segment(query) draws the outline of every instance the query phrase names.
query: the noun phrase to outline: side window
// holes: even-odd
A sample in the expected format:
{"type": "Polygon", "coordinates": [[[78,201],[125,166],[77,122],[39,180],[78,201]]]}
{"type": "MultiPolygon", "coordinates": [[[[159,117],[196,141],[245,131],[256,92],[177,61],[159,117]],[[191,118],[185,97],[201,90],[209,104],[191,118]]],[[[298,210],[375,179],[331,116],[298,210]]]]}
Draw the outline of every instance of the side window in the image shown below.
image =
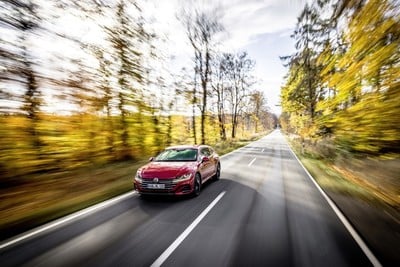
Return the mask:
{"type": "Polygon", "coordinates": [[[201,155],[203,156],[207,156],[207,157],[211,155],[211,154],[208,148],[202,148],[201,151],[201,155]]]}

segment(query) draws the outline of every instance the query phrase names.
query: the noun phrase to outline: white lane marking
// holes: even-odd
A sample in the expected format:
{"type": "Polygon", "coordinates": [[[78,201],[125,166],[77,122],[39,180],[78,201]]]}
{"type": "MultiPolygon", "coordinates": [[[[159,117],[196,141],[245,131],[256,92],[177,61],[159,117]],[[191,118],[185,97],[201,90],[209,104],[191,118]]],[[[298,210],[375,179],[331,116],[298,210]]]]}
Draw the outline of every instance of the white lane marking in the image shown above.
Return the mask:
{"type": "Polygon", "coordinates": [[[247,165],[250,166],[255,162],[256,158],[255,158],[247,165]]]}
{"type": "Polygon", "coordinates": [[[382,266],[378,259],[374,256],[372,252],[365,243],[344,215],[339,209],[336,205],[323,190],[318,184],[308,171],[304,166],[297,156],[293,151],[290,145],[288,145],[289,148],[292,154],[293,154],[304,170],[313,183],[314,184],[333,210],[345,227],[350,234],[359,246],[370,261],[374,267],[382,267],[382,266]]]}
{"type": "Polygon", "coordinates": [[[159,256],[151,266],[152,267],[156,267],[161,266],[164,262],[174,251],[183,241],[200,222],[217,203],[224,195],[227,191],[223,191],[217,196],[201,214],[192,222],[176,240],[159,256]]]}
{"type": "Polygon", "coordinates": [[[69,215],[66,216],[54,221],[44,225],[22,234],[0,244],[0,250],[15,244],[32,237],[48,230],[56,227],[71,221],[79,217],[114,204],[123,200],[130,197],[137,193],[134,191],[132,191],[116,197],[97,204],[69,215]]]}
{"type": "Polygon", "coordinates": [[[261,152],[264,152],[264,150],[263,148],[261,152]]]}

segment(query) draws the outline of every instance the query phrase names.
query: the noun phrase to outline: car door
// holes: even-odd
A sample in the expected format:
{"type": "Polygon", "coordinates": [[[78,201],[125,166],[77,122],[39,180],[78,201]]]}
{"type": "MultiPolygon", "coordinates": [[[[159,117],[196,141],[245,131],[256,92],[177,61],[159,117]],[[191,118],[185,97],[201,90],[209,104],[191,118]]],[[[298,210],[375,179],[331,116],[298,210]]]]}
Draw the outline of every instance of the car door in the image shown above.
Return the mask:
{"type": "Polygon", "coordinates": [[[202,163],[200,165],[200,172],[203,179],[204,180],[208,179],[212,174],[213,170],[213,163],[210,157],[211,155],[211,153],[208,147],[202,147],[200,150],[200,160],[202,160],[202,163]],[[209,160],[205,161],[203,160],[203,159],[207,158],[209,160]]]}
{"type": "Polygon", "coordinates": [[[210,147],[209,146],[210,154],[210,161],[212,162],[211,175],[214,175],[216,172],[217,167],[219,159],[219,157],[217,153],[210,147]]]}

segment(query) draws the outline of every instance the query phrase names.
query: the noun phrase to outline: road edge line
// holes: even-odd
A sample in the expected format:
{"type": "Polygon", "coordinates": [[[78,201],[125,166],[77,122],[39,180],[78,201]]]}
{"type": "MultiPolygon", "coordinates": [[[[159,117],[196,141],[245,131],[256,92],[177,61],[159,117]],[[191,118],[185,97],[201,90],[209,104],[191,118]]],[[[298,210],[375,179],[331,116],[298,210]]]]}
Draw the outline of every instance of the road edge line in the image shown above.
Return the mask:
{"type": "Polygon", "coordinates": [[[60,218],[40,226],[16,236],[6,240],[0,243],[0,250],[1,250],[16,244],[22,241],[33,237],[44,232],[60,226],[77,218],[88,214],[97,210],[102,209],[108,206],[112,205],[125,199],[137,193],[135,191],[131,191],[126,193],[104,201],[73,213],[60,218]]]}
{"type": "Polygon", "coordinates": [[[364,241],[345,216],[336,205],[325,192],[315,180],[314,178],[305,167],[295,153],[289,143],[285,140],[291,152],[295,157],[302,167],[310,179],[328,203],[339,219],[356,242],[374,267],[382,267],[382,265],[372,252],[368,247],[364,241]]]}

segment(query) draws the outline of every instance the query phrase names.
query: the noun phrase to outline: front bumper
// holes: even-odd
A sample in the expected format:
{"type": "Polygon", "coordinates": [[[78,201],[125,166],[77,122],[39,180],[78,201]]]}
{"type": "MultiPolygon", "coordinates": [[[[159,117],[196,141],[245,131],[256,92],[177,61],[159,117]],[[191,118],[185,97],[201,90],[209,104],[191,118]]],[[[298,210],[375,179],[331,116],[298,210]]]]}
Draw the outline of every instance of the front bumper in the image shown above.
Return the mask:
{"type": "Polygon", "coordinates": [[[174,183],[172,179],[170,180],[161,180],[156,184],[164,185],[163,188],[159,188],[155,189],[148,186],[153,184],[152,179],[142,179],[142,182],[134,181],[134,188],[138,193],[146,195],[186,195],[192,193],[194,189],[194,179],[192,178],[191,180],[174,183]]]}

